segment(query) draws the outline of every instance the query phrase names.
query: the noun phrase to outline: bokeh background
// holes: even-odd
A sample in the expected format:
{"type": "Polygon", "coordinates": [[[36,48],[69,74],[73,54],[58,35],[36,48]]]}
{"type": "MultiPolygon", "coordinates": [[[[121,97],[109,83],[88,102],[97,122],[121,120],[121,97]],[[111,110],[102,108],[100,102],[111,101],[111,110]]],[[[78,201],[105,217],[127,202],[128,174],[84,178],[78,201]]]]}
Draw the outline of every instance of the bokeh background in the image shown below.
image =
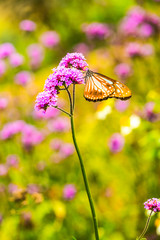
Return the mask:
{"type": "MultiPolygon", "coordinates": [[[[45,115],[34,110],[36,95],[43,90],[44,83],[51,71],[68,52],[79,52],[83,53],[91,69],[124,82],[132,91],[133,96],[130,100],[124,101],[112,99],[98,103],[87,102],[83,97],[84,85],[76,86],[75,127],[78,141],[84,161],[92,194],[95,202],[101,240],[128,240],[135,239],[141,232],[145,224],[147,213],[144,209],[143,204],[147,199],[154,197],[159,198],[160,186],[160,122],[160,63],[160,40],[159,36],[160,24],[160,0],[154,0],[96,0],[76,1],[54,0],[48,1],[38,0],[8,0],[0,2],[0,240],[71,240],[73,235],[77,240],[85,240],[94,239],[93,228],[89,206],[84,187],[78,160],[72,142],[69,118],[54,108],[48,109],[45,115]]],[[[147,235],[147,239],[160,239],[160,217],[157,213],[152,219],[147,235]]],[[[59,106],[66,110],[69,108],[66,94],[62,92],[59,96],[59,106]]]]}

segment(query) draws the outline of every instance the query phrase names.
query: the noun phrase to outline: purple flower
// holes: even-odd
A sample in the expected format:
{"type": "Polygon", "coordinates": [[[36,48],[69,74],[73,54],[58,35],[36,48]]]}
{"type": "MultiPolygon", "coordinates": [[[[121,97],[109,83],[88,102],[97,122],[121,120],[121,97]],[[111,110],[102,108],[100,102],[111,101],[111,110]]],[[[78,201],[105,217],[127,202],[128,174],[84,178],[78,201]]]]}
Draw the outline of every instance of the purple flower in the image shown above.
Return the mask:
{"type": "Polygon", "coordinates": [[[15,52],[15,50],[14,46],[10,43],[4,43],[0,45],[0,58],[5,58],[9,56],[13,53],[15,52]]]}
{"type": "Polygon", "coordinates": [[[154,198],[147,200],[144,204],[144,208],[147,208],[145,209],[150,210],[156,212],[160,212],[160,200],[156,198],[154,198]]]}
{"type": "Polygon", "coordinates": [[[11,154],[13,155],[8,155],[7,157],[7,161],[6,162],[8,167],[11,167],[18,168],[19,164],[19,160],[17,155],[11,154]]]}
{"type": "Polygon", "coordinates": [[[154,109],[155,103],[153,102],[148,102],[145,106],[143,112],[144,118],[151,122],[154,122],[158,120],[160,116],[160,114],[158,113],[154,113],[154,109]]]}
{"type": "Polygon", "coordinates": [[[125,52],[126,50],[127,55],[130,57],[138,57],[138,56],[140,57],[152,55],[154,51],[153,46],[150,44],[143,44],[143,45],[136,42],[130,42],[126,47],[125,52]]]}
{"type": "Polygon", "coordinates": [[[6,63],[2,60],[0,60],[0,77],[2,77],[6,71],[6,63]]]}
{"type": "Polygon", "coordinates": [[[115,108],[120,112],[124,112],[128,107],[130,103],[130,101],[128,100],[126,101],[116,100],[115,104],[115,108]]]}
{"type": "Polygon", "coordinates": [[[25,125],[25,122],[21,120],[17,120],[17,121],[7,123],[3,128],[0,133],[0,137],[3,141],[4,140],[11,138],[14,135],[20,132],[21,132],[25,125]]]}
{"type": "Polygon", "coordinates": [[[123,34],[127,35],[131,35],[136,36],[137,34],[137,28],[139,25],[140,24],[144,21],[145,16],[145,12],[142,8],[138,7],[135,7],[131,9],[127,14],[120,24],[120,30],[123,34]]]}
{"type": "Polygon", "coordinates": [[[44,32],[41,36],[40,39],[43,45],[48,48],[52,48],[54,47],[59,43],[60,39],[59,34],[55,31],[48,31],[44,32]]]}
{"type": "Polygon", "coordinates": [[[129,64],[125,63],[122,63],[118,64],[115,68],[115,72],[118,77],[122,79],[125,79],[131,75],[132,71],[131,66],[129,64]]]}
{"type": "Polygon", "coordinates": [[[43,47],[39,44],[35,44],[37,43],[29,45],[27,49],[27,53],[30,59],[30,64],[33,69],[37,69],[41,64],[44,58],[44,51],[43,47]]]}
{"type": "Polygon", "coordinates": [[[49,122],[48,125],[49,130],[53,132],[65,132],[69,130],[70,129],[70,125],[68,121],[68,118],[64,117],[58,117],[58,118],[49,122]]]}
{"type": "Polygon", "coordinates": [[[80,70],[84,70],[85,72],[87,65],[88,67],[88,65],[85,58],[82,53],[78,53],[77,52],[73,53],[67,53],[67,55],[63,58],[62,59],[59,65],[60,67],[62,66],[66,68],[74,67],[75,68],[80,70]]]}
{"type": "Polygon", "coordinates": [[[63,144],[62,144],[60,148],[60,154],[64,157],[62,158],[66,158],[73,154],[75,150],[73,144],[67,143],[63,144]]]}
{"type": "Polygon", "coordinates": [[[23,64],[24,60],[24,59],[23,55],[22,55],[18,53],[14,53],[10,55],[9,59],[10,63],[13,68],[17,67],[23,64]]]}
{"type": "Polygon", "coordinates": [[[8,171],[8,167],[4,164],[0,164],[0,176],[4,176],[7,175],[8,171]]]}
{"type": "Polygon", "coordinates": [[[122,135],[118,133],[114,133],[111,137],[108,144],[109,147],[111,152],[115,153],[119,152],[123,149],[125,141],[123,136],[122,135]]]}
{"type": "Polygon", "coordinates": [[[15,75],[14,80],[15,78],[15,82],[16,84],[24,86],[32,80],[32,76],[30,72],[28,71],[23,71],[19,72],[15,75]]]}
{"type": "Polygon", "coordinates": [[[7,107],[8,103],[8,99],[3,97],[0,97],[0,110],[5,109],[7,107]]]}
{"type": "Polygon", "coordinates": [[[111,31],[107,24],[96,22],[94,22],[90,24],[83,24],[82,29],[84,33],[85,31],[86,36],[90,39],[101,39],[99,40],[105,39],[109,37],[111,33],[111,31]]]}
{"type": "Polygon", "coordinates": [[[60,89],[58,88],[64,85],[67,87],[72,84],[80,84],[84,83],[84,81],[83,74],[78,70],[74,68],[67,68],[60,66],[62,67],[60,67],[53,69],[54,73],[50,75],[49,76],[46,81],[45,84],[45,90],[49,91],[53,93],[55,92],[55,89],[60,89]]]}
{"type": "Polygon", "coordinates": [[[36,25],[35,22],[34,22],[30,20],[25,20],[21,21],[19,26],[21,30],[25,31],[30,32],[34,31],[36,29],[36,25]]]}
{"type": "Polygon", "coordinates": [[[139,34],[139,36],[146,38],[147,38],[153,35],[154,31],[153,27],[149,24],[147,23],[145,23],[141,25],[138,30],[139,34]]]}
{"type": "Polygon", "coordinates": [[[149,56],[153,54],[154,52],[154,50],[153,45],[149,44],[144,44],[143,46],[142,44],[141,51],[142,56],[149,56]]]}
{"type": "Polygon", "coordinates": [[[22,130],[22,142],[25,148],[28,150],[34,146],[39,144],[43,141],[44,137],[42,133],[35,128],[34,126],[27,124],[26,125],[22,130]]]}
{"type": "Polygon", "coordinates": [[[64,186],[63,192],[63,196],[65,200],[72,200],[74,198],[77,191],[74,185],[72,184],[68,184],[64,186]]]}
{"type": "Polygon", "coordinates": [[[61,147],[63,143],[62,140],[58,139],[53,139],[50,144],[50,145],[53,150],[60,150],[61,147]]]}
{"type": "Polygon", "coordinates": [[[55,94],[53,94],[49,91],[45,91],[41,92],[37,95],[35,107],[35,110],[41,110],[41,108],[44,112],[45,114],[45,112],[48,106],[49,107],[53,107],[57,105],[57,95],[55,94]]]}

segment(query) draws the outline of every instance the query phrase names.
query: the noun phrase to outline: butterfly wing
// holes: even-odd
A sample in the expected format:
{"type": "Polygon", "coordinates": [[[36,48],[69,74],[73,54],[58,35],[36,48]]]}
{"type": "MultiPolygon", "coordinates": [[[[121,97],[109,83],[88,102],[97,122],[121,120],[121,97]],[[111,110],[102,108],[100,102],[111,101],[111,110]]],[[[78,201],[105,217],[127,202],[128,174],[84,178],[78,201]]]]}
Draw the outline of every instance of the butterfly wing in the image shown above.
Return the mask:
{"type": "Polygon", "coordinates": [[[132,95],[130,90],[127,86],[120,82],[106,76],[105,75],[93,72],[92,71],[92,75],[89,77],[87,77],[87,79],[84,93],[84,97],[89,101],[101,101],[110,98],[117,98],[122,100],[126,100],[130,98],[132,95]]]}
{"type": "Polygon", "coordinates": [[[117,82],[113,84],[115,88],[115,92],[114,90],[113,94],[110,95],[109,98],[117,98],[122,100],[126,100],[130,98],[132,95],[131,91],[130,90],[127,86],[120,82],[116,81],[117,82]]]}
{"type": "Polygon", "coordinates": [[[84,96],[86,100],[90,101],[94,101],[94,102],[98,101],[102,101],[103,100],[108,99],[109,96],[114,93],[115,89],[113,85],[109,83],[99,75],[95,74],[92,74],[92,76],[87,77],[86,82],[84,93],[84,96]]]}

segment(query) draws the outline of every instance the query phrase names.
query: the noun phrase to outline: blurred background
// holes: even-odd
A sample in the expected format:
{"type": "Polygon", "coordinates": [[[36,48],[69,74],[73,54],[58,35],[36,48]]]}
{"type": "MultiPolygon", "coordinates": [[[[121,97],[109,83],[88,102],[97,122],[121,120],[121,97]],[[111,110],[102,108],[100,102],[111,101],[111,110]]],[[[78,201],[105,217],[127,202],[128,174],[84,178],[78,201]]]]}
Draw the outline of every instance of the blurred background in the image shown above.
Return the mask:
{"type": "MultiPolygon", "coordinates": [[[[53,0],[49,1],[37,0],[8,0],[0,2],[0,168],[0,240],[71,240],[73,236],[78,240],[94,239],[90,209],[85,191],[78,160],[72,142],[69,118],[54,108],[48,108],[46,114],[34,110],[36,95],[43,90],[45,80],[60,61],[68,52],[79,52],[83,53],[91,69],[119,80],[126,84],[131,90],[133,95],[130,100],[124,101],[112,99],[98,103],[87,102],[83,97],[84,85],[76,86],[75,125],[78,143],[82,153],[93,197],[95,202],[101,240],[129,240],[134,239],[141,233],[147,218],[147,213],[144,209],[143,204],[147,199],[154,197],[159,198],[160,184],[160,136],[159,132],[160,122],[160,69],[159,65],[160,59],[160,0],[154,0],[95,0],[77,1],[53,0]]],[[[152,219],[147,235],[147,239],[155,240],[160,238],[160,215],[156,214],[152,219]]],[[[66,94],[62,92],[59,96],[59,106],[66,110],[69,108],[66,94]]]]}

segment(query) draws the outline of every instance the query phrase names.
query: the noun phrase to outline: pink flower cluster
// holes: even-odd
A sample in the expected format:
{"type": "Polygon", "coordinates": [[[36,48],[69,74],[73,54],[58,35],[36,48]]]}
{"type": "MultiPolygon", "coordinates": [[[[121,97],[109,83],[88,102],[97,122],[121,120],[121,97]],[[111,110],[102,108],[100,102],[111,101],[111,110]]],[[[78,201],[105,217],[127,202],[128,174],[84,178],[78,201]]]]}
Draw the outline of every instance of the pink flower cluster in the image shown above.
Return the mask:
{"type": "Polygon", "coordinates": [[[96,22],[94,22],[90,24],[83,24],[82,29],[84,33],[85,31],[86,36],[90,39],[97,39],[101,40],[105,39],[109,37],[111,33],[111,31],[107,24],[96,22]]]}
{"type": "Polygon", "coordinates": [[[109,148],[111,152],[116,153],[120,152],[123,148],[125,143],[124,137],[119,133],[114,133],[111,137],[108,144],[109,148]]]}
{"type": "Polygon", "coordinates": [[[123,34],[138,37],[147,38],[157,33],[160,28],[160,19],[157,15],[146,12],[145,10],[139,7],[134,7],[134,8],[130,10],[127,14],[127,15],[122,21],[120,25],[120,30],[123,34]]]}
{"type": "Polygon", "coordinates": [[[28,19],[21,21],[19,26],[21,30],[28,32],[31,32],[35,30],[36,29],[36,25],[35,22],[34,22],[30,20],[26,20],[28,19]]]}
{"type": "Polygon", "coordinates": [[[147,200],[144,204],[144,208],[147,208],[145,209],[150,210],[156,212],[160,212],[160,200],[156,198],[154,198],[147,200]]]}
{"type": "Polygon", "coordinates": [[[39,93],[36,99],[35,110],[38,110],[43,109],[45,112],[47,108],[52,106],[55,107],[57,106],[57,96],[60,92],[61,88],[68,87],[72,84],[83,84],[84,82],[83,73],[79,70],[84,70],[84,69],[87,65],[87,64],[83,55],[79,53],[70,53],[72,54],[68,54],[63,58],[58,67],[53,69],[53,73],[49,75],[45,83],[44,90],[43,92],[39,93]]]}
{"type": "Polygon", "coordinates": [[[130,57],[138,57],[136,56],[142,57],[149,56],[153,54],[154,52],[153,46],[150,44],[142,44],[135,42],[132,42],[128,43],[128,44],[125,49],[126,53],[126,55],[128,55],[130,57]]]}
{"type": "Polygon", "coordinates": [[[76,68],[76,69],[85,71],[88,65],[86,61],[84,60],[86,60],[82,53],[69,53],[63,58],[62,59],[59,65],[60,67],[64,66],[65,68],[69,68],[71,67],[76,68]]]}
{"type": "Polygon", "coordinates": [[[72,200],[75,196],[77,191],[74,185],[72,184],[68,184],[64,186],[63,192],[63,196],[65,200],[72,200]]]}
{"type": "Polygon", "coordinates": [[[131,75],[132,71],[131,66],[129,64],[125,63],[122,63],[118,64],[115,68],[115,72],[118,77],[122,79],[125,79],[131,75]]]}
{"type": "Polygon", "coordinates": [[[48,48],[52,48],[54,47],[59,43],[60,39],[59,34],[55,31],[47,31],[45,32],[41,35],[40,40],[44,46],[48,48]]]}
{"type": "Polygon", "coordinates": [[[42,142],[44,138],[43,134],[33,126],[21,120],[16,120],[18,121],[11,122],[6,124],[0,132],[0,139],[5,140],[12,138],[15,135],[19,133],[23,134],[22,135],[22,139],[21,139],[23,146],[27,148],[27,149],[38,144],[42,142]]]}

